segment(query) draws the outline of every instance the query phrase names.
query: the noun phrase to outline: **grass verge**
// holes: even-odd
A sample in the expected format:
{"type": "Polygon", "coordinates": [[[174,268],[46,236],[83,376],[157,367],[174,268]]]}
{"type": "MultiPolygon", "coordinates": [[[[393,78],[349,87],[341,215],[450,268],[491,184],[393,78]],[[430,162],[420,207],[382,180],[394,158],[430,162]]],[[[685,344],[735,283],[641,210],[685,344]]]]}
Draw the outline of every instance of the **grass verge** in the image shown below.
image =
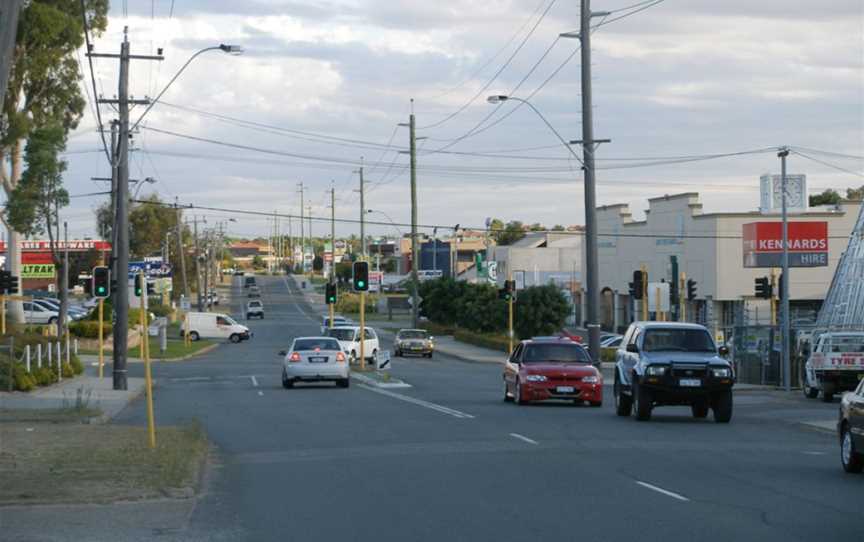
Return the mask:
{"type": "MultiPolygon", "coordinates": [[[[216,343],[215,341],[203,339],[191,343],[191,346],[186,347],[182,339],[174,339],[169,336],[167,343],[167,348],[165,354],[160,351],[159,337],[150,337],[149,340],[150,353],[153,360],[178,358],[194,354],[216,343]]],[[[91,355],[98,355],[98,351],[81,349],[78,354],[91,355]]],[[[130,356],[137,356],[140,349],[138,347],[130,349],[130,356]]],[[[110,351],[106,351],[106,356],[110,356],[110,351]]]]}
{"type": "Polygon", "coordinates": [[[89,425],[77,423],[67,423],[56,417],[51,421],[27,422],[13,421],[0,423],[0,437],[4,444],[0,457],[0,471],[3,482],[0,486],[0,504],[73,503],[99,503],[194,495],[208,445],[203,429],[198,424],[182,427],[157,427],[157,448],[148,449],[146,428],[114,425],[89,425]]]}

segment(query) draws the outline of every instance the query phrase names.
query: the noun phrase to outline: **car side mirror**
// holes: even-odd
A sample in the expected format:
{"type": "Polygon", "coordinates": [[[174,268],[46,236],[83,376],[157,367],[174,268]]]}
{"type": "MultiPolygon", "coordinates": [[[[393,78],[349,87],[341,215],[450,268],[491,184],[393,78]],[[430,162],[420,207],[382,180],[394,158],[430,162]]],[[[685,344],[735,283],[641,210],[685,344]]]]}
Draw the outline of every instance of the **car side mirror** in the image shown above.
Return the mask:
{"type": "Polygon", "coordinates": [[[718,351],[720,355],[720,356],[724,356],[724,357],[729,355],[729,349],[728,347],[724,345],[719,347],[718,351]]]}
{"type": "Polygon", "coordinates": [[[637,353],[640,351],[639,350],[638,346],[634,343],[628,343],[626,347],[626,351],[632,353],[637,353]]]}
{"type": "Polygon", "coordinates": [[[280,350],[278,353],[279,356],[283,357],[287,355],[287,352],[284,350],[280,350]]]}

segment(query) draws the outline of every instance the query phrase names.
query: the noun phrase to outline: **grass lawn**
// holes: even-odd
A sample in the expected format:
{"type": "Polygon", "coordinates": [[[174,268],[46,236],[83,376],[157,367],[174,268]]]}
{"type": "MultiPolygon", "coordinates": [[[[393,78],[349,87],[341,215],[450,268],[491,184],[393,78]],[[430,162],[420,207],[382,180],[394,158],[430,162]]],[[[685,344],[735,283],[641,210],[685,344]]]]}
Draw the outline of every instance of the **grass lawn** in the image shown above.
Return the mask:
{"type": "MultiPolygon", "coordinates": [[[[163,354],[160,350],[159,337],[149,337],[149,343],[151,359],[155,360],[160,359],[172,359],[186,356],[197,352],[216,343],[216,341],[203,339],[191,342],[191,347],[186,347],[183,340],[177,336],[179,331],[172,334],[169,327],[169,334],[167,342],[167,349],[163,354]]],[[[130,357],[138,357],[140,349],[139,347],[130,348],[130,357]]],[[[98,355],[98,351],[93,351],[81,349],[78,353],[86,355],[98,355]]],[[[106,351],[106,356],[109,355],[110,351],[106,351]]]]}

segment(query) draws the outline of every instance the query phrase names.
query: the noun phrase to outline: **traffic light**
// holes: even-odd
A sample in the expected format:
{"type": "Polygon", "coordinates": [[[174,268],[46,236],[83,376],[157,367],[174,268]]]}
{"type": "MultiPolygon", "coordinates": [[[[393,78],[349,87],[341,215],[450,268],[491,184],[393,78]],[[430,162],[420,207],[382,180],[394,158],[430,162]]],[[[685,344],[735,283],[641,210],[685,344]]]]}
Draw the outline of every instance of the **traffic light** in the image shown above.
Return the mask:
{"type": "Polygon", "coordinates": [[[644,295],[644,280],[643,271],[637,270],[633,272],[633,282],[630,284],[631,288],[631,295],[634,299],[639,300],[643,299],[644,295]]]}
{"type": "Polygon", "coordinates": [[[141,298],[143,290],[142,282],[147,280],[142,278],[140,275],[136,275],[134,279],[134,295],[141,298]]]}
{"type": "Polygon", "coordinates": [[[697,295],[697,281],[692,279],[688,279],[686,283],[687,293],[687,299],[691,301],[695,300],[697,295]]]}
{"type": "Polygon", "coordinates": [[[778,288],[776,294],[778,298],[778,299],[782,299],[783,288],[784,280],[784,275],[782,272],[778,275],[778,279],[777,286],[778,288]]]}
{"type": "Polygon", "coordinates": [[[97,298],[106,298],[110,296],[110,282],[111,284],[110,268],[102,266],[93,267],[92,276],[92,295],[97,298]]]}
{"type": "Polygon", "coordinates": [[[511,280],[505,280],[503,288],[499,289],[499,298],[508,302],[512,300],[515,292],[515,281],[511,280]]]}
{"type": "Polygon", "coordinates": [[[330,305],[332,304],[336,304],[337,300],[337,289],[335,284],[331,283],[327,283],[326,286],[325,298],[326,304],[330,305]]]}
{"type": "Polygon", "coordinates": [[[0,292],[7,294],[13,294],[18,293],[19,282],[19,278],[12,275],[10,271],[5,271],[0,271],[0,292]]]}
{"type": "Polygon", "coordinates": [[[155,295],[155,284],[150,282],[146,282],[146,287],[147,295],[150,296],[155,295]]]}
{"type": "Polygon", "coordinates": [[[5,290],[7,294],[17,294],[19,291],[19,277],[10,275],[9,280],[8,286],[5,290]]]}
{"type": "Polygon", "coordinates": [[[755,279],[755,295],[757,298],[768,299],[772,298],[772,288],[768,277],[759,277],[755,279]]]}
{"type": "Polygon", "coordinates": [[[353,289],[356,291],[368,291],[369,287],[369,266],[368,262],[362,261],[355,261],[353,264],[353,289]]]}

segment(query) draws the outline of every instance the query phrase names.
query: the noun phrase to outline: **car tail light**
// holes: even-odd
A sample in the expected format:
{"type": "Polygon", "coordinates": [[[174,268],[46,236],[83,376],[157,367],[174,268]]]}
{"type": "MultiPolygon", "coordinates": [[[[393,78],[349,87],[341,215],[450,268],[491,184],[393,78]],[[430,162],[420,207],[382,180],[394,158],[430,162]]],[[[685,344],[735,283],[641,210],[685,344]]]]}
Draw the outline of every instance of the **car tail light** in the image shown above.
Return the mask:
{"type": "Polygon", "coordinates": [[[346,357],[345,356],[342,352],[338,352],[336,355],[336,361],[339,362],[344,362],[346,361],[346,357]]]}
{"type": "Polygon", "coordinates": [[[301,358],[298,352],[293,352],[290,357],[289,360],[289,361],[293,362],[297,362],[301,361],[301,358]]]}

